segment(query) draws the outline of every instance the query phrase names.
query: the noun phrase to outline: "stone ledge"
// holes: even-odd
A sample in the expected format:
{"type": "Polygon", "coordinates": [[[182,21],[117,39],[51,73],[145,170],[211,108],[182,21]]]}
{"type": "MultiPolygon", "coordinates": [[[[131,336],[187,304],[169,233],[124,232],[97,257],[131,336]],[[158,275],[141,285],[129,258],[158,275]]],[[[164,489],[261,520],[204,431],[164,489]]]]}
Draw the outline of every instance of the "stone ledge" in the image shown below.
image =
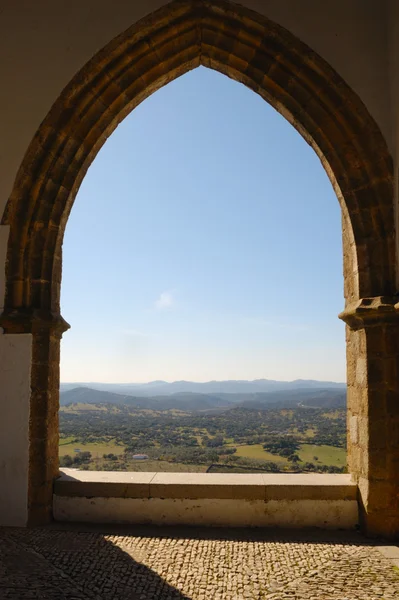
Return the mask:
{"type": "Polygon", "coordinates": [[[356,500],[317,500],[313,499],[291,500],[224,499],[210,498],[195,499],[183,498],[125,498],[60,496],[54,495],[53,512],[55,521],[60,522],[106,523],[111,524],[140,525],[228,527],[316,528],[325,529],[354,529],[358,523],[358,505],[356,500]]]}
{"type": "Polygon", "coordinates": [[[378,296],[376,297],[362,298],[348,305],[338,316],[342,320],[354,330],[360,329],[369,326],[394,323],[399,323],[399,302],[396,296],[378,296]]]}
{"type": "Polygon", "coordinates": [[[351,481],[351,476],[344,474],[229,474],[202,473],[168,473],[110,472],[80,471],[72,469],[63,469],[54,486],[54,495],[61,497],[108,498],[214,499],[280,501],[309,500],[357,500],[357,485],[351,481]]]}

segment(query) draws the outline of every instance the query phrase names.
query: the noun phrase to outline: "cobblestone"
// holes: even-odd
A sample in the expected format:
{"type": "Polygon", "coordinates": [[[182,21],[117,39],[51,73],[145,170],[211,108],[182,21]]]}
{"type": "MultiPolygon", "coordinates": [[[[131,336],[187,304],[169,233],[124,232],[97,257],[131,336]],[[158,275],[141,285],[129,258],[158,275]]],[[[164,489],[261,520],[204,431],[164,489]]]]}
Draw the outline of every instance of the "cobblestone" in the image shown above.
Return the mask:
{"type": "Polygon", "coordinates": [[[101,533],[97,530],[76,530],[0,528],[0,599],[15,600],[38,599],[79,600],[287,600],[399,600],[399,570],[369,541],[356,534],[315,532],[289,533],[248,530],[215,530],[140,528],[122,533],[120,528],[112,533],[101,533]]]}

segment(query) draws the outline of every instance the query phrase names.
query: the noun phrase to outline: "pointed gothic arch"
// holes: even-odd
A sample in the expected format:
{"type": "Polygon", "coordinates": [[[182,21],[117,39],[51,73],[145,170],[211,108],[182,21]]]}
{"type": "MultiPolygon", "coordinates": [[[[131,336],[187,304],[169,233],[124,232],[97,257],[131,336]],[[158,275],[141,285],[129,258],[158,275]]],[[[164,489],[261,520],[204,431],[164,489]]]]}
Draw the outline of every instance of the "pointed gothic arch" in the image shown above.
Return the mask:
{"type": "MultiPolygon", "coordinates": [[[[2,220],[10,229],[7,255],[5,304],[0,323],[6,333],[31,333],[33,341],[31,384],[29,511],[31,521],[44,520],[51,514],[52,483],[58,469],[58,420],[59,344],[62,333],[68,326],[60,315],[60,292],[62,260],[62,242],[66,223],[81,181],[100,148],[121,120],[149,95],[178,76],[200,65],[215,69],[244,84],[260,95],[285,116],[315,150],[327,171],[342,208],[346,312],[343,316],[355,331],[362,329],[363,315],[374,309],[394,320],[395,267],[393,189],[393,167],[386,143],[377,125],[358,96],[327,63],[310,48],[282,27],[263,16],[227,0],[175,0],[131,26],[96,54],[67,85],[38,129],[24,157],[2,220]],[[375,298],[370,304],[361,301],[365,298],[375,298]]],[[[349,331],[348,379],[351,385],[351,361],[358,351],[349,331]]],[[[360,389],[354,386],[353,398],[360,389]]]]}

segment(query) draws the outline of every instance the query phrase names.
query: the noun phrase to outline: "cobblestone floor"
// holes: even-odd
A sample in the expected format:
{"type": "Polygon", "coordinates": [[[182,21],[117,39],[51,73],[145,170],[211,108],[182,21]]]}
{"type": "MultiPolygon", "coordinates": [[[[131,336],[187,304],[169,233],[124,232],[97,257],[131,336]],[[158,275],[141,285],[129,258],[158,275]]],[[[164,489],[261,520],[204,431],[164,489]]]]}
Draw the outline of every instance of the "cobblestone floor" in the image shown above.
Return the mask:
{"type": "Polygon", "coordinates": [[[153,600],[242,600],[279,599],[302,600],[399,600],[399,569],[372,544],[357,534],[301,533],[236,530],[214,530],[142,528],[119,530],[106,534],[93,530],[20,529],[0,528],[0,598],[16,600],[37,599],[56,600],[153,600]]]}

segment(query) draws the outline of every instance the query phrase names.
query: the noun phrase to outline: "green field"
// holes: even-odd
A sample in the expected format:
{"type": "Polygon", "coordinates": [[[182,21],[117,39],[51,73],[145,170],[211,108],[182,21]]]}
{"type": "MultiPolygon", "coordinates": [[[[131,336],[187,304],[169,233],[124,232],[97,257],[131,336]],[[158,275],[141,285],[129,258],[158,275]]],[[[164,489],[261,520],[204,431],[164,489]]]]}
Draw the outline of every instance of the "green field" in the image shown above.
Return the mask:
{"type": "Polygon", "coordinates": [[[315,464],[319,464],[331,466],[339,466],[341,467],[346,465],[346,451],[345,449],[332,446],[304,444],[300,446],[298,454],[302,462],[310,462],[315,464]],[[318,461],[315,461],[314,456],[318,456],[318,461]]]}
{"type": "MultiPolygon", "coordinates": [[[[298,452],[299,457],[303,463],[308,462],[320,465],[346,466],[346,449],[323,445],[302,444],[298,452]],[[318,460],[313,459],[316,455],[318,460]]],[[[91,443],[74,442],[73,436],[60,438],[59,451],[59,457],[69,455],[73,457],[76,454],[74,449],[91,452],[93,459],[102,459],[103,455],[111,453],[122,456],[125,446],[117,445],[114,441],[91,443]]],[[[202,472],[207,468],[202,465],[193,465],[174,463],[169,463],[165,461],[145,461],[141,462],[133,462],[129,469],[140,471],[173,471],[202,472]]],[[[237,446],[236,456],[274,462],[281,465],[287,465],[288,461],[283,457],[271,453],[264,450],[261,444],[245,445],[237,446]]]]}
{"type": "Polygon", "coordinates": [[[237,450],[236,454],[237,456],[269,461],[286,464],[287,460],[281,456],[275,455],[271,453],[264,450],[261,444],[255,444],[251,445],[246,445],[236,446],[237,450]]]}
{"type": "MultiPolygon", "coordinates": [[[[311,462],[315,464],[331,466],[339,466],[341,467],[346,465],[346,449],[331,446],[323,445],[301,444],[298,454],[302,462],[311,462]],[[318,461],[315,461],[314,456],[318,456],[318,461]]],[[[238,456],[287,464],[288,462],[285,458],[271,453],[264,450],[261,444],[256,444],[252,445],[247,445],[237,446],[237,450],[236,455],[238,456]]]]}
{"type": "Polygon", "coordinates": [[[73,436],[64,437],[60,436],[59,442],[59,446],[66,445],[64,444],[69,444],[73,443],[76,438],[73,436]]]}
{"type": "Polygon", "coordinates": [[[91,452],[93,458],[102,458],[103,454],[107,454],[112,453],[118,455],[124,454],[124,446],[118,445],[113,442],[99,443],[92,443],[72,442],[65,443],[66,439],[60,439],[59,452],[59,456],[71,455],[72,457],[76,454],[74,449],[79,449],[82,451],[86,451],[91,452]]]}
{"type": "MultiPolygon", "coordinates": [[[[196,473],[205,472],[209,465],[197,464],[191,464],[175,463],[164,461],[149,460],[137,461],[129,461],[127,470],[135,472],[191,472],[196,473]]],[[[97,470],[98,466],[95,461],[89,465],[91,470],[97,470]]],[[[103,463],[106,461],[98,461],[103,463]]]]}

